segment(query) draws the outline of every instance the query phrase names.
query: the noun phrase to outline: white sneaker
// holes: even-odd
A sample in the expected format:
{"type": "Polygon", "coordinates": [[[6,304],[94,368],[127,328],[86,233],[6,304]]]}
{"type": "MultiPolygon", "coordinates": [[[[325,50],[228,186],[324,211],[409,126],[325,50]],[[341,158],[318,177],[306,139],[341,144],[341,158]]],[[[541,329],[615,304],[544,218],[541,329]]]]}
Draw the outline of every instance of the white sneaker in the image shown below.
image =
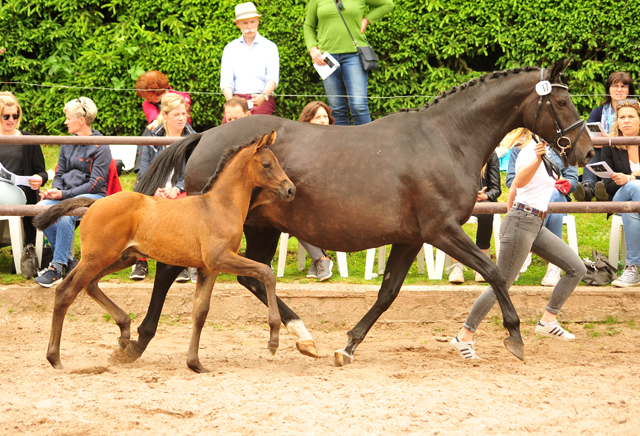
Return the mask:
{"type": "Polygon", "coordinates": [[[549,263],[548,266],[547,271],[541,282],[541,286],[555,287],[559,281],[561,276],[561,269],[553,264],[549,263]]]}
{"type": "Polygon", "coordinates": [[[614,280],[611,284],[617,287],[631,287],[640,285],[640,275],[638,271],[638,266],[634,265],[628,265],[624,270],[622,274],[618,279],[614,280]]]}
{"type": "Polygon", "coordinates": [[[486,281],[482,275],[479,272],[475,271],[474,272],[474,278],[476,282],[486,282],[486,281]]]}
{"type": "Polygon", "coordinates": [[[525,273],[527,270],[529,265],[531,265],[532,261],[532,254],[530,251],[529,253],[523,264],[521,268],[520,273],[525,273]]]}
{"type": "Polygon", "coordinates": [[[462,358],[466,360],[470,360],[479,359],[479,358],[474,349],[475,342],[463,342],[459,340],[457,334],[450,342],[451,347],[458,352],[462,358]]]}
{"type": "Polygon", "coordinates": [[[449,273],[449,283],[455,283],[459,284],[464,283],[464,276],[463,271],[467,269],[459,262],[455,262],[448,268],[446,272],[449,273]]]}
{"type": "Polygon", "coordinates": [[[543,325],[540,320],[537,325],[535,330],[536,334],[543,335],[543,336],[552,337],[565,341],[571,341],[575,340],[575,335],[568,332],[561,327],[557,321],[554,322],[547,325],[543,325]]]}

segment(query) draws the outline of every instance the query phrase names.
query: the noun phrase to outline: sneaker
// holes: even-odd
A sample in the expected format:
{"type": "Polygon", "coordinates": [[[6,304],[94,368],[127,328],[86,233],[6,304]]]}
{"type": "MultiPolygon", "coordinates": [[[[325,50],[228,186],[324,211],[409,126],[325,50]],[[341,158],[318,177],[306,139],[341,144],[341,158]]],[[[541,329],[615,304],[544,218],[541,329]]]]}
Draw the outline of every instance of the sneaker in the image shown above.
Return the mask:
{"type": "Polygon", "coordinates": [[[582,183],[578,183],[578,184],[574,192],[573,191],[573,196],[575,201],[581,202],[585,200],[585,191],[583,187],[582,183]]]}
{"type": "Polygon", "coordinates": [[[182,270],[175,280],[176,282],[180,283],[184,283],[190,281],[190,275],[188,269],[189,268],[186,268],[182,270]]]}
{"type": "Polygon", "coordinates": [[[74,258],[70,258],[72,259],[68,259],[67,265],[65,268],[65,276],[68,276],[72,271],[79,263],[79,261],[74,258]]]}
{"type": "Polygon", "coordinates": [[[307,278],[316,278],[317,276],[316,262],[312,262],[310,267],[309,268],[307,276],[307,278]]]}
{"type": "Polygon", "coordinates": [[[561,269],[553,264],[549,263],[547,269],[546,273],[541,282],[541,286],[555,287],[559,281],[561,276],[561,269]]]}
{"type": "Polygon", "coordinates": [[[134,266],[130,275],[130,279],[135,280],[143,280],[146,276],[148,273],[148,265],[147,261],[138,261],[134,266]]]}
{"type": "Polygon", "coordinates": [[[197,281],[197,268],[190,268],[192,267],[188,268],[191,282],[194,283],[198,282],[197,281]]]}
{"type": "Polygon", "coordinates": [[[474,278],[476,282],[486,282],[486,281],[480,273],[476,271],[474,271],[474,278]]]}
{"type": "Polygon", "coordinates": [[[640,282],[640,276],[638,272],[638,265],[628,265],[624,270],[622,274],[618,279],[614,280],[611,284],[618,287],[628,287],[637,286],[640,282]]]}
{"type": "Polygon", "coordinates": [[[457,334],[450,342],[450,344],[454,350],[456,350],[464,360],[470,360],[479,359],[479,358],[474,349],[475,342],[463,342],[459,340],[457,334]]]}
{"type": "Polygon", "coordinates": [[[595,185],[594,192],[595,190],[595,196],[597,201],[609,201],[609,197],[604,184],[602,181],[598,181],[595,185]]]}
{"type": "Polygon", "coordinates": [[[43,287],[48,288],[52,287],[52,286],[56,285],[62,281],[62,271],[61,273],[62,267],[59,271],[55,266],[51,265],[42,275],[34,279],[34,281],[43,287]]]}
{"type": "Polygon", "coordinates": [[[328,259],[320,259],[316,261],[316,265],[317,279],[320,281],[325,281],[329,279],[332,275],[333,262],[328,259]]]}
{"type": "Polygon", "coordinates": [[[459,262],[455,262],[449,267],[448,267],[446,271],[449,275],[449,283],[455,283],[459,284],[464,283],[464,276],[463,272],[467,268],[459,262]]]}
{"type": "Polygon", "coordinates": [[[552,337],[565,341],[571,341],[575,340],[575,336],[567,331],[561,327],[557,321],[544,326],[540,320],[537,324],[535,331],[537,335],[538,334],[543,336],[552,337]]]}
{"type": "Polygon", "coordinates": [[[526,272],[528,268],[528,266],[530,266],[532,262],[532,254],[530,251],[522,266],[520,272],[521,274],[526,272]]]}

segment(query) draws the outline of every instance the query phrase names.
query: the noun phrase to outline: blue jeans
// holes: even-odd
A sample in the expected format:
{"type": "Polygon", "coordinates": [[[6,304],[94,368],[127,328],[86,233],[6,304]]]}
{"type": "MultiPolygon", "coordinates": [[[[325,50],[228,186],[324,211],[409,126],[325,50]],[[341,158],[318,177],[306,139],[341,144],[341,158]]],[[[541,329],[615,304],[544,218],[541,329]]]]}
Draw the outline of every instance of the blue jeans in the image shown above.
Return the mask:
{"type": "Polygon", "coordinates": [[[332,110],[332,115],[335,119],[335,125],[350,125],[349,117],[347,106],[349,106],[354,125],[368,124],[371,120],[369,112],[367,96],[368,73],[364,70],[360,61],[358,53],[345,53],[341,54],[331,54],[341,65],[326,79],[323,82],[328,103],[332,110]]]}
{"type": "MultiPolygon", "coordinates": [[[[72,260],[71,251],[74,242],[75,224],[80,217],[76,216],[62,216],[52,225],[43,231],[49,242],[53,251],[53,258],[52,263],[57,263],[66,266],[71,258],[72,260]]],[[[46,199],[38,203],[40,205],[53,205],[58,203],[62,200],[50,200],[46,199]]],[[[103,195],[97,194],[82,194],[77,197],[85,197],[95,199],[103,198],[103,195]]]]}
{"type": "MultiPolygon", "coordinates": [[[[556,213],[554,214],[548,214],[545,220],[544,225],[549,230],[560,239],[562,239],[562,233],[563,217],[567,214],[563,213],[556,213]]],[[[567,202],[566,197],[555,188],[551,197],[550,202],[567,202]]]]}
{"type": "MultiPolygon", "coordinates": [[[[640,266],[640,213],[623,213],[622,216],[623,221],[625,242],[627,247],[626,264],[640,266]]],[[[640,180],[634,180],[620,187],[614,196],[612,201],[640,201],[640,180]]]]}
{"type": "MultiPolygon", "coordinates": [[[[590,183],[594,187],[597,182],[602,180],[591,171],[585,167],[582,176],[581,183],[590,183]]],[[[589,163],[594,163],[602,161],[601,154],[601,148],[594,148],[594,156],[589,163]]]]}

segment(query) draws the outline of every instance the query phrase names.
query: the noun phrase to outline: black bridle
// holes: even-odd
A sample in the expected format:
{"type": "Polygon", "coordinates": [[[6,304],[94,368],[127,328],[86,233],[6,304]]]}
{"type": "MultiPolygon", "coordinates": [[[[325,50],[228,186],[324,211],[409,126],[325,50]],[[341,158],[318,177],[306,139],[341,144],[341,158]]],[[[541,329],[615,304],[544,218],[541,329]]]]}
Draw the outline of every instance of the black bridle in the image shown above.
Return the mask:
{"type": "MultiPolygon", "coordinates": [[[[556,150],[558,154],[566,165],[567,163],[568,152],[572,152],[573,141],[566,134],[575,128],[580,127],[575,139],[577,142],[585,127],[584,119],[580,118],[576,121],[565,128],[561,127],[550,99],[549,94],[545,95],[540,95],[536,109],[533,128],[530,130],[534,133],[543,100],[544,98],[546,100],[546,104],[550,111],[551,115],[556,127],[556,134],[552,140],[550,146],[556,150]]],[[[568,90],[568,86],[561,83],[554,83],[549,86],[568,90]]],[[[544,68],[542,68],[540,72],[540,82],[544,81],[544,68]]],[[[545,167],[547,164],[545,161],[545,167]]]]}

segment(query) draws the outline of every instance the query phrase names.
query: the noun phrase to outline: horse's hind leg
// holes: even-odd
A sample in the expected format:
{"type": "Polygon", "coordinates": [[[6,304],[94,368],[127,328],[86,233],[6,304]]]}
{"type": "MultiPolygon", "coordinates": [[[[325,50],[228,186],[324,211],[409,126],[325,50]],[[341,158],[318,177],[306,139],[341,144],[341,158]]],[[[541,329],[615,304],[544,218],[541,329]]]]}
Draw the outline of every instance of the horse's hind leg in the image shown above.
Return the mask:
{"type": "Polygon", "coordinates": [[[138,329],[138,341],[131,341],[126,349],[127,356],[132,361],[138,359],[143,353],[151,340],[155,335],[162,310],[167,294],[172,283],[184,267],[168,265],[157,261],[156,273],[152,295],[147,314],[138,329]]]}
{"type": "Polygon", "coordinates": [[[440,231],[441,236],[446,234],[446,238],[440,238],[433,242],[435,246],[472,269],[479,272],[491,286],[494,291],[503,314],[503,324],[510,334],[504,341],[505,347],[519,359],[524,360],[524,347],[520,331],[520,320],[509,296],[505,279],[496,265],[480,250],[459,225],[453,224],[445,231],[440,231]]]}
{"type": "Polygon", "coordinates": [[[378,319],[390,306],[397,296],[408,272],[421,247],[420,245],[415,246],[407,245],[393,245],[387,263],[384,274],[383,282],[378,294],[377,300],[368,312],[354,328],[347,333],[348,337],[347,345],[344,349],[335,351],[335,360],[334,362],[336,366],[343,366],[352,362],[355,351],[357,347],[364,339],[369,330],[378,319]]]}
{"type": "Polygon", "coordinates": [[[120,329],[121,334],[118,340],[119,345],[125,350],[130,341],[130,328],[131,320],[127,313],[117,306],[113,301],[108,298],[98,286],[98,282],[105,276],[112,273],[120,271],[131,266],[136,262],[137,255],[123,260],[119,259],[110,266],[106,268],[87,285],[85,289],[88,295],[93,299],[110,314],[120,329]]]}
{"type": "MultiPolygon", "coordinates": [[[[273,258],[276,251],[280,235],[280,231],[272,228],[267,229],[263,228],[259,229],[245,225],[244,229],[246,240],[245,258],[251,259],[269,266],[273,258]]],[[[318,355],[316,344],[306,328],[301,318],[296,314],[280,299],[276,297],[278,309],[283,323],[289,332],[296,337],[296,346],[300,353],[317,359],[318,355]]],[[[262,282],[255,278],[246,276],[238,276],[238,282],[249,290],[266,305],[268,305],[266,289],[262,282]]]]}
{"type": "Polygon", "coordinates": [[[218,273],[199,269],[193,308],[193,324],[192,335],[189,348],[187,360],[187,366],[194,371],[198,373],[211,372],[200,364],[198,353],[201,333],[209,311],[212,290],[214,286],[218,273]]]}

